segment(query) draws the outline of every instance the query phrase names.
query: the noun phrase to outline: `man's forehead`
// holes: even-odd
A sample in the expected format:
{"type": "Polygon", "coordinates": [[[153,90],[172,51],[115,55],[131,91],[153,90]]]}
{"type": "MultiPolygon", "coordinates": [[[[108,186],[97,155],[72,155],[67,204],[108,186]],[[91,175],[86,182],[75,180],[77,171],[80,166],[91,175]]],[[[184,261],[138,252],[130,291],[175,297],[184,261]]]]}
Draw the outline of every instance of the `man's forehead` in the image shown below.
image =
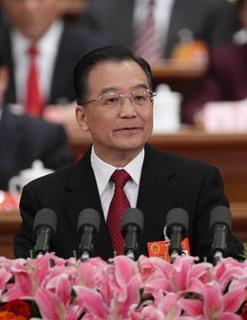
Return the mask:
{"type": "Polygon", "coordinates": [[[89,74],[88,82],[89,88],[89,93],[100,94],[110,91],[127,92],[134,90],[135,88],[142,87],[147,89],[150,87],[148,79],[146,74],[138,64],[130,60],[118,62],[114,61],[109,61],[103,64],[103,63],[99,64],[93,68],[89,74]]]}
{"type": "Polygon", "coordinates": [[[125,76],[138,77],[148,81],[148,78],[146,74],[139,64],[137,63],[133,60],[123,60],[119,61],[113,60],[106,61],[97,63],[90,71],[88,76],[91,77],[102,78],[106,77],[106,80],[109,73],[113,76],[115,76],[120,80],[125,80],[121,75],[125,76]]]}

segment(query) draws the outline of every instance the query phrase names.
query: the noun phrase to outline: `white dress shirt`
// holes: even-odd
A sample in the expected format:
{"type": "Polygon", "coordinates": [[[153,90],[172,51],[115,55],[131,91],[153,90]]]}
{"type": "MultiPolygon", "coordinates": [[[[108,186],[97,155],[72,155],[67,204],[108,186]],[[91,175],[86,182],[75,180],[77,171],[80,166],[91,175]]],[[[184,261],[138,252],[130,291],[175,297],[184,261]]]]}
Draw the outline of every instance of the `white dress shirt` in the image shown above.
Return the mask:
{"type": "MultiPolygon", "coordinates": [[[[171,15],[172,9],[174,2],[174,0],[155,0],[154,9],[154,14],[156,31],[158,36],[159,36],[160,42],[165,44],[171,15]]],[[[136,0],[135,2],[134,13],[134,24],[135,30],[147,16],[148,15],[149,3],[150,0],[136,0]]]]}
{"type": "Polygon", "coordinates": [[[105,220],[107,219],[108,212],[111,201],[113,197],[115,188],[114,183],[110,179],[114,171],[118,169],[123,169],[128,172],[132,179],[127,182],[124,187],[124,191],[130,203],[130,206],[136,208],[138,194],[142,169],[144,158],[144,149],[129,163],[124,167],[115,167],[105,162],[97,156],[93,147],[92,146],[91,158],[91,162],[94,173],[96,180],[97,185],[105,220]]]}
{"type": "MultiPolygon", "coordinates": [[[[45,101],[49,97],[54,67],[58,49],[59,44],[63,30],[63,21],[57,20],[42,37],[37,43],[36,47],[39,53],[36,61],[39,72],[40,80],[40,86],[42,97],[45,101]]],[[[14,30],[11,34],[11,43],[13,50],[12,49],[15,68],[15,75],[14,73],[16,88],[16,95],[18,103],[24,104],[26,97],[26,87],[29,64],[29,59],[27,51],[31,45],[30,40],[25,37],[19,30],[14,30]]]]}

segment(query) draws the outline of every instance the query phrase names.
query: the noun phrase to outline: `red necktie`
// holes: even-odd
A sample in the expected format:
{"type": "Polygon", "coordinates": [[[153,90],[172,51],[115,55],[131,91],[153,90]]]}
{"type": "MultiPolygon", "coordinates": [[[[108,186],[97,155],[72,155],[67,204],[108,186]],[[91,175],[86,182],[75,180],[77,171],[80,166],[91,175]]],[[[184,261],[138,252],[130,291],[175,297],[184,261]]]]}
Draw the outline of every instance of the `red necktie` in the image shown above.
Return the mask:
{"type": "Polygon", "coordinates": [[[130,208],[130,204],[126,195],[123,188],[126,183],[130,178],[129,174],[124,170],[115,170],[111,178],[111,179],[115,184],[115,191],[110,205],[107,219],[107,223],[109,230],[111,238],[113,248],[117,255],[123,254],[124,243],[124,239],[121,235],[121,220],[122,216],[126,209],[130,208]]]}
{"type": "Polygon", "coordinates": [[[154,8],[154,0],[149,0],[149,5],[148,12],[147,16],[145,20],[141,22],[137,29],[135,36],[134,47],[135,55],[143,58],[150,63],[154,63],[160,60],[162,53],[162,49],[160,41],[159,41],[155,27],[154,8]]]}
{"type": "Polygon", "coordinates": [[[38,52],[35,47],[31,47],[28,51],[29,59],[29,72],[27,77],[26,100],[26,109],[27,113],[33,116],[40,116],[42,112],[43,108],[43,103],[39,86],[39,78],[38,69],[36,63],[36,58],[38,54],[38,52]]]}

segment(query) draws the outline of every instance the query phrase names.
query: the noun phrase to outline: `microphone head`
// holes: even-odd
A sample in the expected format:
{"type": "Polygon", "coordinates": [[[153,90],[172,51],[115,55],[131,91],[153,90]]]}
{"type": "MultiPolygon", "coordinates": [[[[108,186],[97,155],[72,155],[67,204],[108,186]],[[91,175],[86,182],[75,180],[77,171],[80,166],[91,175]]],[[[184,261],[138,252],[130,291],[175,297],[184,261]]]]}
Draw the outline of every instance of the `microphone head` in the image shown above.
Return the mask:
{"type": "Polygon", "coordinates": [[[141,234],[143,230],[143,228],[144,220],[142,211],[136,208],[130,208],[126,210],[122,217],[121,224],[121,232],[123,237],[125,237],[127,230],[127,228],[126,227],[130,225],[135,226],[136,226],[139,234],[141,234]]]}
{"type": "Polygon", "coordinates": [[[56,231],[57,221],[57,217],[55,213],[52,209],[48,208],[42,208],[36,213],[33,226],[33,230],[36,235],[37,232],[40,227],[47,227],[51,229],[54,235],[56,231]]]}
{"type": "Polygon", "coordinates": [[[189,217],[188,213],[183,209],[181,208],[173,208],[167,213],[166,222],[166,232],[169,239],[173,230],[173,226],[179,226],[182,228],[181,233],[184,238],[186,236],[188,231],[189,217]]]}
{"type": "Polygon", "coordinates": [[[93,227],[95,233],[98,234],[100,226],[100,216],[98,212],[94,209],[90,208],[88,208],[81,211],[78,218],[77,231],[80,232],[82,227],[86,226],[85,225],[93,227]]]}
{"type": "Polygon", "coordinates": [[[223,224],[229,228],[227,229],[231,229],[232,219],[232,217],[229,209],[225,206],[216,206],[211,212],[210,221],[209,226],[210,230],[214,230],[213,229],[216,224],[223,224]]]}

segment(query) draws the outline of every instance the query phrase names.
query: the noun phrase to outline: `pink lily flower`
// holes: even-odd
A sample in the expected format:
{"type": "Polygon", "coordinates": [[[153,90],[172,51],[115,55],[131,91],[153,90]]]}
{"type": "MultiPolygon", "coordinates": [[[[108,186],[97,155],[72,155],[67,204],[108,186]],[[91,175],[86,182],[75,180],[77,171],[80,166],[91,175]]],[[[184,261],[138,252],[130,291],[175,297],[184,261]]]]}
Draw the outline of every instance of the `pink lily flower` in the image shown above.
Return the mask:
{"type": "Polygon", "coordinates": [[[239,308],[245,297],[245,292],[242,288],[234,290],[230,292],[223,295],[219,287],[215,283],[215,286],[208,285],[202,284],[202,295],[201,299],[195,299],[197,300],[189,299],[182,299],[179,303],[180,307],[186,312],[186,315],[195,317],[196,320],[230,320],[241,319],[236,313],[239,308]]]}
{"type": "Polygon", "coordinates": [[[102,259],[98,258],[93,258],[85,262],[83,262],[78,265],[75,284],[83,286],[90,288],[94,288],[100,292],[102,296],[104,301],[110,301],[112,297],[110,277],[108,273],[109,268],[111,268],[111,265],[106,263],[102,259]]]}
{"type": "Polygon", "coordinates": [[[37,290],[42,284],[42,282],[48,274],[50,266],[50,260],[49,256],[45,256],[35,259],[27,259],[26,261],[22,259],[14,260],[11,270],[15,276],[15,282],[8,285],[8,292],[4,296],[3,300],[4,302],[16,299],[20,299],[33,300],[34,297],[37,290]]]}
{"type": "Polygon", "coordinates": [[[41,288],[37,293],[35,299],[36,302],[39,307],[40,312],[43,320],[78,320],[82,314],[83,310],[83,306],[75,303],[73,301],[70,305],[70,303],[64,304],[64,301],[58,296],[54,293],[44,288],[41,288]]]}
{"type": "Polygon", "coordinates": [[[210,278],[209,271],[212,265],[207,263],[202,263],[199,265],[194,264],[194,257],[178,257],[174,264],[163,263],[163,265],[159,264],[159,270],[163,272],[157,277],[157,273],[155,278],[146,281],[145,283],[144,290],[146,294],[150,294],[155,297],[157,293],[161,290],[165,293],[172,292],[176,292],[182,294],[196,290],[201,282],[206,280],[210,278]]]}
{"type": "Polygon", "coordinates": [[[118,315],[121,319],[125,319],[127,317],[129,310],[131,306],[137,306],[140,302],[140,289],[142,288],[143,284],[139,271],[135,262],[127,257],[125,256],[116,256],[113,261],[112,269],[109,270],[111,277],[111,284],[113,284],[111,287],[112,297],[111,306],[110,304],[111,314],[116,316],[118,315]]]}
{"type": "Polygon", "coordinates": [[[2,294],[5,290],[7,286],[7,282],[11,279],[12,275],[11,272],[10,272],[4,268],[0,268],[0,299],[2,299],[2,294]]]}
{"type": "Polygon", "coordinates": [[[243,267],[243,264],[231,258],[226,258],[228,259],[223,259],[220,263],[215,266],[214,271],[214,279],[217,279],[217,283],[221,286],[221,290],[224,291],[229,285],[229,283],[233,281],[233,280],[246,275],[246,271],[243,267]]]}
{"type": "Polygon", "coordinates": [[[90,314],[95,318],[91,318],[94,319],[100,319],[104,320],[105,319],[109,319],[109,308],[105,302],[103,301],[102,297],[99,292],[95,291],[97,290],[81,286],[74,286],[74,290],[76,294],[76,298],[75,300],[76,304],[82,306],[84,311],[90,314]]]}

